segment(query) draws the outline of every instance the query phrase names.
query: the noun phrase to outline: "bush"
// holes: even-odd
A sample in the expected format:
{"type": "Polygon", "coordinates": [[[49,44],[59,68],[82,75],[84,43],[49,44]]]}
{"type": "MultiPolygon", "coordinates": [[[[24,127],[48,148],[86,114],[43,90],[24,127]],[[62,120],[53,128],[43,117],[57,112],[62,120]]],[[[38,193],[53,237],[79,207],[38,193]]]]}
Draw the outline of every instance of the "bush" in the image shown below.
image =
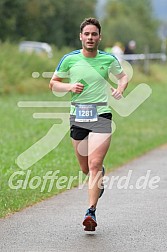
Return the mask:
{"type": "Polygon", "coordinates": [[[19,52],[19,48],[18,45],[12,44],[6,42],[0,44],[0,52],[1,50],[0,59],[0,94],[13,93],[33,93],[43,91],[48,89],[48,83],[51,77],[47,78],[42,77],[42,72],[50,72],[50,76],[51,75],[63,54],[67,52],[67,48],[62,49],[61,51],[54,47],[53,48],[53,57],[49,58],[45,55],[37,55],[33,53],[29,54],[24,52],[19,52]],[[33,72],[39,73],[39,77],[37,78],[32,77],[33,72]]]}

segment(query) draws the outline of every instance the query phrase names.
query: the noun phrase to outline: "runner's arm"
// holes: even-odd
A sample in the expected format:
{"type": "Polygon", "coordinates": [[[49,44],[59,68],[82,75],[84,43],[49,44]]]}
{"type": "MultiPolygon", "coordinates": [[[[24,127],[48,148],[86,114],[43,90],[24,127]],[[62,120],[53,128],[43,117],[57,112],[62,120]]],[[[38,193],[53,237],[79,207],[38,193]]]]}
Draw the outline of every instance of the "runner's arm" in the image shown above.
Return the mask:
{"type": "Polygon", "coordinates": [[[121,98],[124,91],[128,85],[128,77],[124,72],[120,72],[122,73],[116,75],[116,77],[118,81],[118,87],[116,89],[112,87],[111,89],[112,91],[112,95],[115,99],[119,99],[121,98]]]}
{"type": "Polygon", "coordinates": [[[65,83],[63,82],[63,78],[61,78],[54,74],[50,81],[49,86],[49,87],[52,91],[61,92],[68,92],[81,93],[83,91],[84,85],[81,83],[73,83],[75,84],[65,83]]]}

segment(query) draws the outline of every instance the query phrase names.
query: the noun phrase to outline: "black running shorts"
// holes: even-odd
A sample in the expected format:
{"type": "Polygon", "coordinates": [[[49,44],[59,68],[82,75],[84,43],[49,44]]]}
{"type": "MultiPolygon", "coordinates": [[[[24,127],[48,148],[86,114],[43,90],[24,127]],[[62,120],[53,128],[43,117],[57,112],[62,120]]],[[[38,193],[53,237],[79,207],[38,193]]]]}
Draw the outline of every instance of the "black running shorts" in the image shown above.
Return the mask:
{"type": "Polygon", "coordinates": [[[94,122],[75,122],[75,117],[74,115],[70,115],[70,136],[75,140],[82,140],[86,137],[87,137],[90,132],[99,133],[111,133],[112,129],[111,127],[112,115],[111,113],[103,113],[105,114],[100,114],[98,117],[98,121],[94,122]]]}

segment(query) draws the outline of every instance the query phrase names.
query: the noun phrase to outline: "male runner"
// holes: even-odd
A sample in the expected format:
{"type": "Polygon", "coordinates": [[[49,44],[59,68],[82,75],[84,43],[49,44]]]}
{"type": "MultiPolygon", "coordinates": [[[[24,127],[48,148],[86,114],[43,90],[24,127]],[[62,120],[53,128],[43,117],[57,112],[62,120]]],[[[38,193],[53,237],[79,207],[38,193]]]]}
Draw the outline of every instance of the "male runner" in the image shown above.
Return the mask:
{"type": "Polygon", "coordinates": [[[108,96],[112,95],[116,99],[120,99],[127,85],[127,77],[117,59],[111,54],[98,50],[98,46],[101,39],[101,26],[97,19],[93,18],[87,18],[80,24],[80,38],[82,45],[82,49],[77,50],[65,55],[61,60],[57,67],[55,72],[50,82],[50,89],[57,92],[71,92],[70,126],[70,134],[77,158],[81,169],[85,174],[89,174],[88,190],[89,194],[89,207],[85,215],[83,222],[86,231],[94,231],[97,225],[95,213],[98,200],[101,196],[104,190],[102,180],[102,176],[104,176],[104,170],[103,161],[110,145],[111,135],[111,123],[112,117],[111,110],[107,103],[108,101],[108,96]],[[118,79],[118,86],[115,88],[108,88],[108,83],[109,73],[112,73],[118,79]],[[63,80],[68,78],[69,80],[68,84],[63,80]]]}

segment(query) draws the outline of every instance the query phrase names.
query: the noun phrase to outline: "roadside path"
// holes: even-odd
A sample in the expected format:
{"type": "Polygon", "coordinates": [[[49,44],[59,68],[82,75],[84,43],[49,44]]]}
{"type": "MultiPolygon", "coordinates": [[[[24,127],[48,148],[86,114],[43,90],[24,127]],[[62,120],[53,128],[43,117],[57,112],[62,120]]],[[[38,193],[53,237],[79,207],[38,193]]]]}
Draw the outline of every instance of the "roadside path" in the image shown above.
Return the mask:
{"type": "Polygon", "coordinates": [[[0,220],[0,252],[48,252],[52,251],[59,252],[139,252],[167,252],[167,144],[159,148],[156,149],[108,174],[111,189],[107,188],[103,196],[99,201],[97,212],[97,218],[98,226],[95,232],[84,232],[82,225],[83,216],[87,208],[87,190],[86,185],[81,191],[77,188],[70,190],[23,210],[8,217],[0,220]],[[137,189],[137,187],[146,185],[146,189],[137,189]],[[159,186],[155,189],[150,189],[151,182],[153,186],[159,186]],[[116,179],[111,187],[111,182],[114,177],[116,179]],[[131,178],[128,184],[127,178],[131,178]],[[128,189],[122,188],[128,185],[128,189]]]}

